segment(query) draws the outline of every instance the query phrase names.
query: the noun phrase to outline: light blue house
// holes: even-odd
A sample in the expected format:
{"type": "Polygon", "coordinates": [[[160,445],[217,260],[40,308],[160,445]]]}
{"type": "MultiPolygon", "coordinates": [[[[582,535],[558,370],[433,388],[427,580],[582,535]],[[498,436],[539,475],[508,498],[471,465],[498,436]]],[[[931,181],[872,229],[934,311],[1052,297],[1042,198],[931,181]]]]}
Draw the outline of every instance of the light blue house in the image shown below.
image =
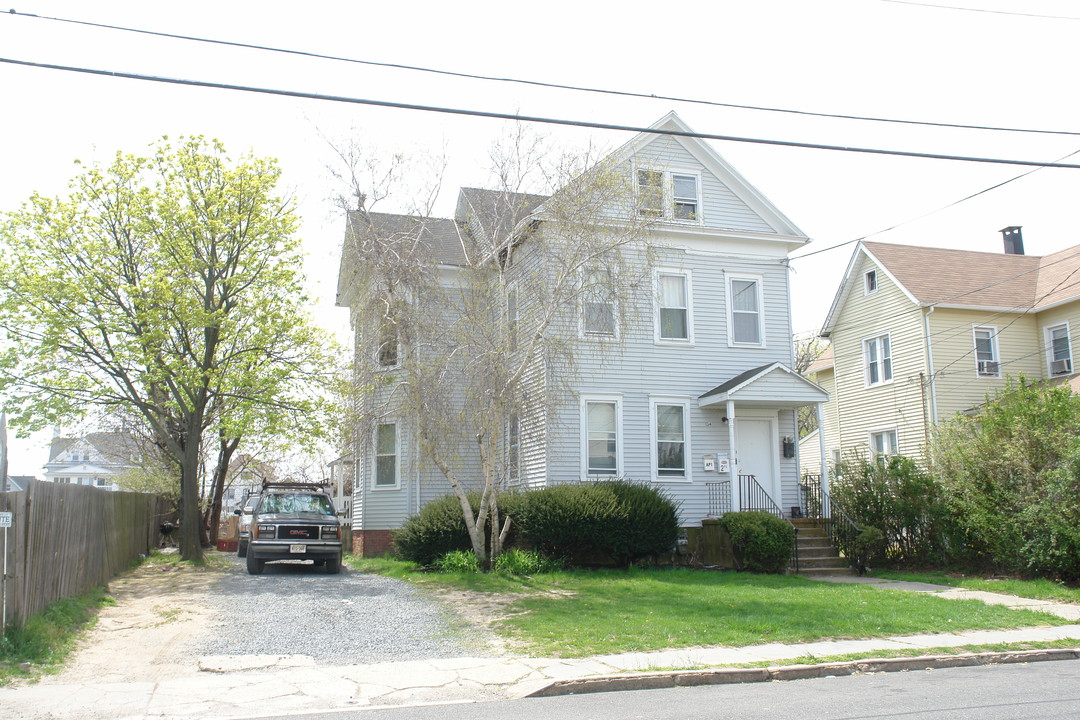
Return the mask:
{"type": "MultiPolygon", "coordinates": [[[[547,329],[576,344],[573,375],[558,379],[561,364],[537,361],[532,385],[545,400],[514,414],[501,441],[510,485],[528,487],[622,477],[661,486],[680,503],[681,524],[690,527],[734,509],[766,509],[789,517],[801,507],[796,418],[799,407],[825,403],[828,394],[794,372],[787,255],[809,239],[704,141],[684,134],[692,131],[672,112],[607,158],[631,180],[636,203],[610,208],[609,227],[648,217],[648,251],[641,254],[646,281],[620,298],[583,294],[547,329]],[[633,303],[632,313],[616,312],[616,303],[633,303]]],[[[377,555],[389,548],[390,532],[426,502],[449,492],[445,476],[420,452],[410,433],[411,418],[391,414],[356,437],[353,528],[357,551],[377,555]]],[[[521,256],[507,273],[543,273],[543,263],[529,261],[527,233],[557,231],[557,221],[545,213],[546,198],[463,189],[454,218],[434,220],[372,214],[366,218],[374,232],[403,233],[434,256],[448,284],[476,248],[510,248],[521,256]]],[[[374,330],[357,327],[357,357],[385,365],[387,380],[377,392],[388,393],[401,359],[397,345],[374,330]]],[[[337,300],[359,317],[356,263],[345,244],[337,300]]],[[[535,316],[544,298],[514,293],[513,276],[503,312],[517,320],[535,316]]]]}

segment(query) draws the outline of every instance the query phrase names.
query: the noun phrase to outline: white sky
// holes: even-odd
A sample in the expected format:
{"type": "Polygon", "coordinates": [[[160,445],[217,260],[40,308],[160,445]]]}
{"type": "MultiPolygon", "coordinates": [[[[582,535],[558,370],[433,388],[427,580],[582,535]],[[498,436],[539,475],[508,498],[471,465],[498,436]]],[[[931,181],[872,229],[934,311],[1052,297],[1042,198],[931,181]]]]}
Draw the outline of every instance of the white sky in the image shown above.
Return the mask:
{"type": "MultiPolygon", "coordinates": [[[[444,70],[721,102],[863,116],[1080,132],[1077,97],[1071,82],[1077,63],[1080,8],[1068,0],[926,0],[995,12],[966,11],[883,0],[718,0],[661,5],[641,2],[330,2],[226,1],[170,3],[12,0],[18,12],[444,70]]],[[[346,310],[332,308],[342,225],[328,200],[336,190],[325,169],[331,154],[322,137],[356,136],[375,153],[439,151],[445,146],[450,163],[435,214],[451,215],[458,187],[486,185],[485,153],[506,125],[503,121],[168,85],[0,64],[0,212],[16,209],[33,191],[60,195],[77,170],[72,160],[108,162],[116,151],[140,153],[161,136],[201,134],[221,139],[234,156],[248,150],[281,160],[285,184],[298,200],[321,317],[331,329],[345,327],[346,310]]],[[[643,126],[674,109],[698,132],[932,153],[1052,161],[1080,149],[1080,137],[948,129],[815,118],[646,99],[635,99],[463,79],[144,36],[0,13],[0,58],[380,100],[643,126]]],[[[830,246],[907,221],[1025,172],[1030,168],[715,142],[714,147],[814,241],[804,252],[830,246]]],[[[879,241],[1001,252],[1001,227],[1022,224],[1027,254],[1042,255],[1073,245],[1080,170],[1046,169],[977,198],[874,238],[879,241]]],[[[793,322],[797,333],[820,328],[853,245],[792,262],[793,322]]],[[[12,442],[10,474],[40,475],[47,438],[12,442]]],[[[550,127],[545,131],[562,144],[618,147],[630,134],[550,127]]]]}

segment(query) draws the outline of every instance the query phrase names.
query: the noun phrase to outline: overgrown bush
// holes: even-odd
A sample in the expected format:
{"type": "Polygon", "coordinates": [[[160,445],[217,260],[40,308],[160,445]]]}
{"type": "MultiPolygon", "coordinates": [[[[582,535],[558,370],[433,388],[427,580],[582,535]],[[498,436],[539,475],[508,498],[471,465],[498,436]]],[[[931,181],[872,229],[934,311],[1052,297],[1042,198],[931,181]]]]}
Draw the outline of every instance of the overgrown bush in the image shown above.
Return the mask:
{"type": "Polygon", "coordinates": [[[988,401],[979,414],[971,417],[959,417],[942,427],[936,439],[936,456],[964,535],[967,560],[984,560],[999,570],[1067,580],[1080,580],[1080,399],[1066,387],[1029,383],[1022,378],[1009,384],[998,396],[988,401]]]}
{"type": "MultiPolygon", "coordinates": [[[[393,533],[394,545],[398,554],[403,558],[423,566],[430,566],[439,558],[450,552],[457,550],[471,550],[472,546],[465,523],[460,502],[456,495],[449,495],[441,499],[430,502],[421,509],[419,513],[408,518],[401,527],[393,533]]],[[[479,501],[478,495],[473,503],[479,501]]]]}
{"type": "Polygon", "coordinates": [[[908,457],[895,456],[870,459],[851,454],[840,461],[831,489],[832,500],[860,527],[869,526],[879,529],[883,534],[883,541],[888,550],[888,561],[892,563],[942,563],[950,559],[950,549],[955,529],[942,484],[908,457]]]}
{"type": "Polygon", "coordinates": [[[852,541],[851,554],[852,563],[860,575],[865,573],[867,567],[876,565],[885,559],[888,545],[884,534],[880,529],[870,526],[861,527],[859,532],[852,541]]]}
{"type": "Polygon", "coordinates": [[[676,543],[678,532],[677,506],[661,489],[620,480],[577,485],[557,485],[527,493],[517,521],[518,532],[525,541],[549,557],[579,560],[598,554],[606,555],[619,564],[625,566],[649,556],[666,552],[676,543]]]}
{"type": "Polygon", "coordinates": [[[731,538],[737,569],[763,573],[784,573],[789,564],[792,556],[795,531],[790,523],[769,513],[761,511],[728,512],[720,519],[720,528],[728,533],[731,538]]]}

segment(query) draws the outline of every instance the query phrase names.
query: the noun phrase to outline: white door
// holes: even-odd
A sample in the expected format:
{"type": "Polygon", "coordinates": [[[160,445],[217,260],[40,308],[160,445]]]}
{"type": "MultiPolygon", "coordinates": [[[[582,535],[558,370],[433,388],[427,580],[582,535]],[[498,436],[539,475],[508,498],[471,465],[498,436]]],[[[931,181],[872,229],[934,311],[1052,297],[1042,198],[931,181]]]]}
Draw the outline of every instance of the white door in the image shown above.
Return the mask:
{"type": "Polygon", "coordinates": [[[759,485],[769,494],[775,504],[780,507],[780,498],[777,473],[775,471],[775,459],[777,451],[773,428],[773,421],[765,418],[737,418],[736,423],[736,475],[754,475],[759,485]]]}

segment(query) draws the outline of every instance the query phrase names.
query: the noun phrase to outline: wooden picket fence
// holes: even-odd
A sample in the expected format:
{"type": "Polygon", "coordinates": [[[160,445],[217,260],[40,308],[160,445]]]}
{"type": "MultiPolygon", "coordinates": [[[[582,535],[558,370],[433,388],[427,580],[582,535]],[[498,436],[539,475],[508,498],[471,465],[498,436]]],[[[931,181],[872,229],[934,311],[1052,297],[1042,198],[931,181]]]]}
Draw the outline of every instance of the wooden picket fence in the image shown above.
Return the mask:
{"type": "Polygon", "coordinates": [[[6,558],[7,575],[5,584],[6,623],[20,625],[58,599],[84,593],[95,587],[104,585],[140,555],[147,554],[160,543],[159,527],[168,512],[166,501],[159,496],[130,492],[113,492],[87,486],[48,483],[32,482],[26,491],[0,493],[0,511],[13,512],[12,526],[6,530],[7,544],[4,548],[4,530],[0,528],[0,563],[6,558]]]}

